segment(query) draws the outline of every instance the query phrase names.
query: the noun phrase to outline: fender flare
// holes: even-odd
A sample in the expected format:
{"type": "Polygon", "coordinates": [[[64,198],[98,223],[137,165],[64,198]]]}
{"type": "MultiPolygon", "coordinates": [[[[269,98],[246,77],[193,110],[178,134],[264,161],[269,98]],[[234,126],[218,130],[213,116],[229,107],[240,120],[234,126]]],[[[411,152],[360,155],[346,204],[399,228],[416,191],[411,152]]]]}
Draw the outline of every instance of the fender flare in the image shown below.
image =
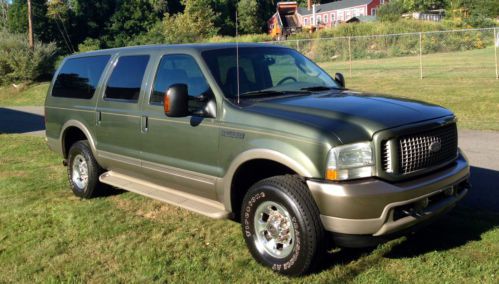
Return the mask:
{"type": "MultiPolygon", "coordinates": [[[[258,148],[245,151],[236,156],[230,165],[225,175],[222,179],[217,191],[223,195],[223,202],[225,207],[231,211],[232,211],[231,197],[231,193],[233,178],[240,166],[247,162],[254,160],[269,160],[283,165],[289,168],[301,176],[306,177],[310,177],[319,176],[318,170],[313,167],[314,171],[310,170],[301,163],[298,162],[292,158],[278,151],[264,148],[258,148]]],[[[310,165],[314,165],[307,157],[306,160],[310,165]]]]}
{"type": "Polygon", "coordinates": [[[94,138],[91,133],[86,126],[86,125],[76,120],[68,120],[68,121],[64,123],[61,129],[60,136],[61,145],[64,156],[66,155],[64,147],[64,136],[66,132],[67,129],[71,127],[75,127],[82,131],[87,138],[94,156],[96,156],[97,151],[94,138]]]}

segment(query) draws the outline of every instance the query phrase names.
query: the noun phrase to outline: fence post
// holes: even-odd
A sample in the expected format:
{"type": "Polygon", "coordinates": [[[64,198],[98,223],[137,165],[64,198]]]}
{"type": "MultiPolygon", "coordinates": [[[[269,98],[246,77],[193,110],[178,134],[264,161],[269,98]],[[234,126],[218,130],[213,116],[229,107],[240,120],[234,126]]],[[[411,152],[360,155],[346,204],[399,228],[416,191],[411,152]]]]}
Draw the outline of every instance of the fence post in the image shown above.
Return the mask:
{"type": "Polygon", "coordinates": [[[351,36],[349,36],[348,39],[349,56],[349,76],[351,79],[352,75],[352,60],[351,43],[351,36]]]}
{"type": "Polygon", "coordinates": [[[297,47],[296,49],[299,53],[300,50],[299,39],[297,39],[296,42],[296,47],[297,47]]]}
{"type": "Polygon", "coordinates": [[[499,43],[499,38],[497,32],[497,28],[494,28],[494,41],[495,59],[495,63],[496,75],[496,79],[499,79],[499,74],[498,61],[498,57],[497,50],[499,43]]]}
{"type": "Polygon", "coordinates": [[[422,81],[423,77],[423,71],[422,54],[422,32],[420,32],[419,35],[419,51],[420,67],[420,78],[422,81]]]}

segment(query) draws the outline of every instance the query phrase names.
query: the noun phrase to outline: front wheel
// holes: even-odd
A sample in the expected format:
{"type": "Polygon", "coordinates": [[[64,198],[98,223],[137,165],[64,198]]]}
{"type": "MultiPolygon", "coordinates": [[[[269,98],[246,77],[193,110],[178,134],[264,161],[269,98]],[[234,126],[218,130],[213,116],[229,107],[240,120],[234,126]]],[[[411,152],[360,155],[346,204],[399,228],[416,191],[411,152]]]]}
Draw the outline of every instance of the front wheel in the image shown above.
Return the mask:
{"type": "Polygon", "coordinates": [[[243,201],[241,217],[244,238],[251,253],[256,260],[282,274],[294,276],[301,275],[307,272],[317,264],[324,252],[324,231],[320,218],[319,211],[307,186],[299,178],[292,176],[277,176],[260,181],[250,188],[243,201]]]}

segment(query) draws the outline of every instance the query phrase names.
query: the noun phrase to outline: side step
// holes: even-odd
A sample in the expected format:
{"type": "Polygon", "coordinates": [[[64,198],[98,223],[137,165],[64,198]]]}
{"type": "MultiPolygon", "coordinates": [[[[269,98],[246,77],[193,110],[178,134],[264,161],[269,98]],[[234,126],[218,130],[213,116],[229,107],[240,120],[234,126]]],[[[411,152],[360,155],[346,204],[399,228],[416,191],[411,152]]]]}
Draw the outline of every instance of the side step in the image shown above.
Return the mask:
{"type": "Polygon", "coordinates": [[[142,180],[134,178],[111,171],[109,171],[102,174],[99,178],[101,182],[106,184],[142,195],[171,204],[215,219],[225,219],[230,217],[230,213],[225,210],[223,205],[219,202],[176,190],[170,188],[164,187],[142,180]]]}

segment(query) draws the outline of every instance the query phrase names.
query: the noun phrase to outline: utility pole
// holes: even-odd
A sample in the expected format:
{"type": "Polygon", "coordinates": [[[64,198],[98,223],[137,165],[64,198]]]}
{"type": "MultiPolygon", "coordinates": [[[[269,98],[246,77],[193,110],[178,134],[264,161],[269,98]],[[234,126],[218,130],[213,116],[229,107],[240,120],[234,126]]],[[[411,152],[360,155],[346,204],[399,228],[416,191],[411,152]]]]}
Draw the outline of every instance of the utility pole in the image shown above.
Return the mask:
{"type": "Polygon", "coordinates": [[[28,4],[28,32],[29,46],[33,51],[34,47],[34,43],[33,28],[32,9],[31,0],[27,0],[28,4]]]}

